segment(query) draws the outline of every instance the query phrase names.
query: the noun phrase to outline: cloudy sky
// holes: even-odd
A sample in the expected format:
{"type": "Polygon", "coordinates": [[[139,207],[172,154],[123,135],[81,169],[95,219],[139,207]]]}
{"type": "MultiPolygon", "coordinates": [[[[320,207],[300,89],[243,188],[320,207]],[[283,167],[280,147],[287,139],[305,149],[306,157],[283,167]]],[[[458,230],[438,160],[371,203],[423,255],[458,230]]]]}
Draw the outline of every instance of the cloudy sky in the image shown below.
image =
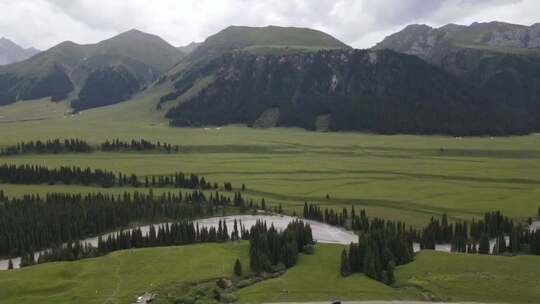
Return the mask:
{"type": "Polygon", "coordinates": [[[389,34],[398,30],[411,23],[422,23],[438,26],[450,23],[469,24],[475,21],[483,22],[496,20],[529,25],[540,21],[540,0],[534,0],[0,0],[0,35],[11,39],[25,47],[33,46],[41,49],[45,49],[66,40],[82,43],[93,43],[133,28],[158,35],[175,45],[184,45],[192,41],[202,41],[208,36],[230,25],[243,25],[256,26],[273,25],[310,27],[325,31],[355,47],[362,48],[369,47],[389,34]]]}

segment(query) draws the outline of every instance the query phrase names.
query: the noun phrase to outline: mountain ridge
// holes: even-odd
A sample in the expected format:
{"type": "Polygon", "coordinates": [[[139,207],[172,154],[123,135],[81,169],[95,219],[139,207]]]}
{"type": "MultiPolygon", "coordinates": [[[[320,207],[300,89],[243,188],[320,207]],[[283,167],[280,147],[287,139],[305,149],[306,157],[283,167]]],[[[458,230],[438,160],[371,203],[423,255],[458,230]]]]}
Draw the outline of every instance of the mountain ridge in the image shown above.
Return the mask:
{"type": "Polygon", "coordinates": [[[5,65],[17,62],[23,61],[39,53],[40,51],[32,47],[26,49],[20,46],[11,40],[4,37],[0,37],[0,65],[5,65]]]}
{"type": "Polygon", "coordinates": [[[238,26],[232,25],[210,36],[187,57],[194,61],[197,58],[219,55],[230,51],[248,48],[249,47],[262,47],[279,48],[288,47],[309,48],[313,47],[318,48],[350,48],[349,46],[330,35],[321,31],[307,28],[297,27],[290,27],[270,26],[260,27],[238,26]]]}
{"type": "Polygon", "coordinates": [[[164,40],[157,36],[136,30],[131,30],[94,44],[80,44],[70,41],[65,41],[25,61],[0,67],[0,88],[3,92],[0,96],[0,104],[6,104],[22,100],[50,97],[54,100],[62,100],[71,95],[74,99],[72,106],[77,110],[90,108],[118,102],[129,99],[133,94],[151,83],[183,57],[182,53],[164,40]],[[85,88],[88,79],[92,79],[91,86],[102,90],[91,95],[85,88]],[[77,96],[82,90],[88,94],[77,96]],[[120,82],[110,82],[114,79],[120,82]],[[104,82],[99,85],[98,81],[104,82]]]}
{"type": "Polygon", "coordinates": [[[461,78],[482,93],[484,97],[496,103],[504,104],[529,120],[534,120],[532,130],[538,130],[540,126],[540,24],[536,23],[531,26],[518,25],[501,22],[491,22],[487,23],[473,23],[468,26],[451,24],[438,28],[434,28],[423,25],[410,25],[402,30],[387,37],[372,49],[389,49],[399,52],[416,56],[430,63],[442,68],[448,72],[461,78]]]}

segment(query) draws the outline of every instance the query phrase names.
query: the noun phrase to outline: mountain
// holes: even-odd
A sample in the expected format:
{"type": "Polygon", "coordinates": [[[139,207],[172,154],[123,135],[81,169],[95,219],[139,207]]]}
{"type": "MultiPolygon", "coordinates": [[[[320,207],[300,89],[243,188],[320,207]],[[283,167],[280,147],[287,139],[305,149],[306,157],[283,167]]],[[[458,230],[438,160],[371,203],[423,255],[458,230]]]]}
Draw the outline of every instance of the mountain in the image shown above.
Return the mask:
{"type": "Polygon", "coordinates": [[[399,52],[418,56],[423,59],[440,66],[457,74],[466,73],[476,68],[477,61],[468,62],[456,62],[453,58],[467,52],[472,54],[511,55],[540,55],[540,24],[536,24],[529,27],[520,25],[498,22],[474,23],[469,26],[450,24],[436,29],[426,25],[409,25],[401,31],[387,37],[373,48],[376,49],[391,49],[399,52]]]}
{"type": "Polygon", "coordinates": [[[462,135],[522,133],[529,126],[503,105],[483,98],[457,77],[416,57],[385,50],[374,51],[360,50],[322,50],[317,52],[293,54],[255,54],[243,51],[230,52],[184,71],[174,84],[177,95],[181,97],[179,104],[167,112],[173,126],[223,125],[234,123],[246,123],[253,126],[296,126],[309,129],[330,130],[359,130],[383,133],[438,133],[462,135]]]}
{"type": "MultiPolygon", "coordinates": [[[[310,52],[316,52],[320,50],[343,49],[351,49],[350,47],[330,35],[320,31],[306,28],[270,26],[264,27],[230,26],[209,37],[201,43],[191,52],[177,65],[169,71],[162,81],[174,83],[187,71],[191,69],[196,69],[221,56],[233,52],[244,52],[252,54],[296,54],[310,52]]],[[[175,100],[184,93],[183,89],[176,86],[173,91],[161,98],[161,103],[166,101],[175,100]]]]}
{"type": "Polygon", "coordinates": [[[106,105],[126,100],[152,82],[181,59],[184,55],[180,51],[157,36],[144,33],[137,30],[132,30],[95,44],[81,45],[71,42],[64,42],[25,61],[6,66],[0,67],[0,104],[6,104],[22,100],[50,97],[54,100],[61,100],[71,96],[76,97],[72,104],[74,109],[79,110],[106,105]]]}
{"type": "Polygon", "coordinates": [[[31,48],[25,49],[16,44],[8,39],[2,37],[0,40],[0,65],[5,65],[25,60],[35,55],[41,51],[35,50],[37,49],[31,48]]]}
{"type": "Polygon", "coordinates": [[[494,102],[503,103],[521,113],[525,119],[534,121],[535,129],[540,129],[540,24],[529,26],[518,25],[498,22],[474,23],[469,26],[450,24],[437,29],[424,25],[411,25],[399,32],[391,35],[375,46],[374,49],[391,49],[398,52],[417,56],[448,71],[473,86],[485,96],[494,102]]]}
{"type": "Polygon", "coordinates": [[[264,27],[230,26],[223,30],[209,37],[185,58],[189,61],[196,61],[200,59],[208,59],[229,52],[236,50],[242,50],[252,52],[264,53],[271,52],[294,52],[324,49],[328,49],[351,48],[330,35],[323,32],[307,28],[287,27],[270,26],[264,27]]]}
{"type": "Polygon", "coordinates": [[[189,54],[191,53],[198,47],[203,43],[200,42],[192,42],[187,45],[179,47],[177,48],[185,54],[189,54]]]}

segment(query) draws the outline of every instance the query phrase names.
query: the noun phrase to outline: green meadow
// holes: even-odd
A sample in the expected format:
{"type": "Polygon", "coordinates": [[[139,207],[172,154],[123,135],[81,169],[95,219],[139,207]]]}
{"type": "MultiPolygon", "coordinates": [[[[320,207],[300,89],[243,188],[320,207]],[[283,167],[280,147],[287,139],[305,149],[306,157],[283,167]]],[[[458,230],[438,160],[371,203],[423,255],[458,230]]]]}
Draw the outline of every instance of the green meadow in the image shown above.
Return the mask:
{"type": "MultiPolygon", "coordinates": [[[[222,182],[231,181],[237,188],[244,182],[248,188],[247,195],[281,203],[287,211],[299,210],[306,200],[337,208],[353,205],[366,209],[370,215],[403,220],[415,225],[422,225],[432,216],[438,216],[445,212],[453,219],[469,219],[480,216],[487,211],[499,210],[520,221],[535,215],[540,203],[540,136],[463,138],[402,135],[389,136],[355,133],[319,133],[287,128],[253,129],[242,126],[231,126],[220,128],[170,128],[154,109],[155,93],[145,93],[132,101],[116,105],[82,112],[76,115],[68,114],[66,105],[37,101],[0,107],[0,147],[23,141],[54,138],[83,138],[95,145],[107,139],[124,139],[141,138],[181,145],[181,152],[174,154],[132,153],[108,153],[45,155],[27,155],[0,158],[0,163],[35,164],[50,166],[73,165],[100,168],[145,176],[171,173],[178,171],[201,174],[211,181],[222,182]]],[[[47,191],[48,187],[0,185],[9,194],[18,195],[22,193],[47,191]]],[[[56,186],[51,189],[66,191],[79,191],[81,187],[56,186]]],[[[88,191],[97,191],[89,186],[88,191]]]]}
{"type": "MultiPolygon", "coordinates": [[[[269,280],[241,289],[237,292],[241,303],[348,300],[405,300],[464,301],[508,303],[534,303],[540,296],[540,268],[531,266],[540,264],[540,257],[532,256],[505,257],[483,256],[474,256],[425,251],[418,255],[414,262],[396,269],[396,284],[390,287],[359,274],[344,278],[339,275],[339,257],[343,246],[318,244],[314,255],[301,255],[298,265],[292,268],[279,278],[269,280]]],[[[246,267],[247,263],[248,242],[235,243],[229,242],[222,244],[210,244],[118,251],[103,257],[73,262],[50,263],[8,272],[0,271],[0,303],[132,303],[136,296],[148,291],[159,290],[160,286],[172,284],[191,283],[232,276],[232,266],[237,257],[246,267]]]]}
{"type": "Polygon", "coordinates": [[[219,245],[210,244],[186,246],[130,250],[114,252],[104,257],[73,262],[53,263],[45,264],[13,271],[0,271],[0,303],[133,303],[136,297],[161,285],[177,282],[192,282],[231,275],[233,262],[238,258],[247,263],[248,243],[228,243],[219,245]]]}
{"type": "MultiPolygon", "coordinates": [[[[24,141],[63,138],[82,138],[95,145],[114,137],[124,140],[139,138],[181,145],[180,153],[105,153],[46,155],[25,155],[0,157],[0,163],[91,167],[136,174],[140,177],[173,173],[177,171],[200,174],[213,183],[232,182],[234,187],[247,186],[245,196],[258,201],[263,197],[271,204],[282,204],[287,213],[300,212],[306,201],[337,209],[353,206],[367,209],[368,215],[400,220],[418,227],[425,224],[432,217],[446,213],[454,220],[482,217],[484,212],[498,210],[520,222],[535,216],[540,205],[540,136],[455,138],[446,136],[380,135],[357,133],[319,133],[291,128],[255,129],[239,126],[200,128],[171,128],[154,106],[158,93],[143,93],[132,101],[112,106],[71,114],[66,104],[35,101],[0,107],[0,147],[24,141]]],[[[421,252],[413,263],[396,268],[396,286],[389,287],[360,275],[343,278],[339,275],[339,255],[343,246],[318,245],[313,256],[301,256],[299,264],[280,277],[239,290],[240,302],[326,301],[338,298],[348,300],[428,300],[533,303],[540,298],[540,258],[531,256],[500,257],[421,252]]],[[[239,257],[247,267],[247,243],[226,243],[121,251],[99,258],[67,263],[51,263],[8,272],[0,272],[0,303],[130,303],[136,295],[165,285],[185,282],[190,283],[231,275],[233,261],[239,257]]],[[[116,193],[148,189],[90,187],[75,185],[0,185],[8,196],[21,196],[28,193],[67,192],[103,192],[116,193]]],[[[157,193],[176,189],[162,188],[153,190],[157,193]]]]}

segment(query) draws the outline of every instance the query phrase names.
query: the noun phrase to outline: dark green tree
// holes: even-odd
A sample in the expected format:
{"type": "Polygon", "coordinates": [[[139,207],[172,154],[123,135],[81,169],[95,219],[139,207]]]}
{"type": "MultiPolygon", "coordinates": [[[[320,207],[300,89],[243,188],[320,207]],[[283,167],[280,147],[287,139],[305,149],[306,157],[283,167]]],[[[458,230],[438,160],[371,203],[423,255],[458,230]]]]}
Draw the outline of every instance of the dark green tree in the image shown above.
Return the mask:
{"type": "Polygon", "coordinates": [[[490,254],[490,243],[488,235],[484,233],[481,237],[479,243],[478,253],[481,254],[490,254]]]}
{"type": "Polygon", "coordinates": [[[242,267],[241,263],[239,259],[237,259],[234,266],[234,274],[239,277],[242,276],[242,267]]]}
{"type": "Polygon", "coordinates": [[[345,277],[349,276],[351,273],[350,267],[350,263],[348,258],[347,253],[345,249],[343,249],[341,257],[341,266],[340,271],[342,276],[345,277]]]}

